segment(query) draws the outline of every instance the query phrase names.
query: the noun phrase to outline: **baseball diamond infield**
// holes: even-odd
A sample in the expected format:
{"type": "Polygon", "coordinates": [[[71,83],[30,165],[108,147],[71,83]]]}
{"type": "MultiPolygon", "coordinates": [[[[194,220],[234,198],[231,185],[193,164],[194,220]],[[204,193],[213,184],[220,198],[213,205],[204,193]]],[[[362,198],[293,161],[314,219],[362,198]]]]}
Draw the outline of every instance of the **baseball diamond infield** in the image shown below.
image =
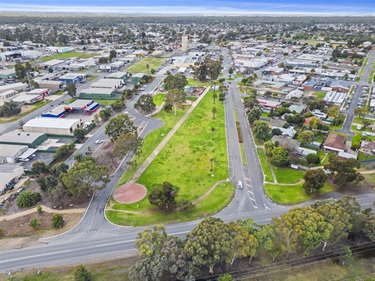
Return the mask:
{"type": "Polygon", "coordinates": [[[125,204],[130,204],[135,203],[141,200],[146,196],[147,192],[147,190],[143,185],[135,183],[129,183],[124,185],[123,185],[116,189],[113,195],[113,197],[117,202],[125,204]]]}

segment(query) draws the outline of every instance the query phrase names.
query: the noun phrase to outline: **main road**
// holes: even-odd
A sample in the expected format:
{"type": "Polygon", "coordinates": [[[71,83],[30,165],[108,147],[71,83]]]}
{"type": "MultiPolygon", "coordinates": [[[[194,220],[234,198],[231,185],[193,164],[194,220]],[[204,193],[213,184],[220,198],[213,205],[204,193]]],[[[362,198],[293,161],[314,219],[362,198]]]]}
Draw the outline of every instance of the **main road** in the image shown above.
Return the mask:
{"type": "MultiPolygon", "coordinates": [[[[41,268],[47,266],[56,266],[103,260],[109,260],[135,254],[134,243],[137,233],[145,228],[139,227],[120,227],[107,222],[104,216],[105,205],[110,195],[125,169],[127,163],[131,156],[127,156],[113,175],[110,182],[105,189],[97,193],[93,198],[92,202],[83,219],[76,227],[64,234],[52,238],[42,239],[40,244],[34,247],[0,252],[0,272],[6,272],[23,268],[41,268]]],[[[228,92],[225,102],[225,109],[227,136],[227,143],[229,163],[229,180],[237,186],[238,181],[242,181],[243,189],[236,188],[235,195],[231,203],[215,216],[220,218],[227,222],[251,217],[256,223],[269,223],[272,217],[277,216],[287,211],[289,207],[280,206],[272,202],[265,196],[263,188],[263,174],[241,100],[241,94],[235,84],[227,84],[228,92]],[[244,150],[247,164],[243,166],[237,132],[234,110],[238,112],[238,119],[243,136],[244,150]]],[[[135,117],[136,122],[148,122],[141,134],[142,137],[161,126],[161,121],[139,115],[134,109],[133,106],[138,97],[134,97],[129,103],[126,112],[135,117]]],[[[199,224],[200,220],[166,225],[167,234],[183,237],[199,224]]],[[[356,197],[363,207],[372,207],[373,193],[360,195],[356,197]]],[[[224,61],[224,77],[227,77],[231,61],[225,49],[223,53],[224,61]]],[[[104,126],[92,136],[92,141],[104,137],[104,126]]],[[[156,81],[145,90],[151,92],[163,78],[159,76],[156,81]]],[[[80,148],[81,153],[86,148],[88,144],[80,148]]],[[[305,206],[311,202],[304,202],[305,206]]]]}

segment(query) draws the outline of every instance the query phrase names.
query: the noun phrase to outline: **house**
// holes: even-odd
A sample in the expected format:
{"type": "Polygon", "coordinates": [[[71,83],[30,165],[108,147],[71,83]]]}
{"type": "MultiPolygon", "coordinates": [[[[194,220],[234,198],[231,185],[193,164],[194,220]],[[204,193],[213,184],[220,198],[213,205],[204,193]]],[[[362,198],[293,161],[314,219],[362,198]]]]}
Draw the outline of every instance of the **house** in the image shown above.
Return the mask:
{"type": "Polygon", "coordinates": [[[340,151],[338,154],[338,158],[341,159],[357,159],[357,154],[353,154],[345,152],[340,151]]]}
{"type": "Polygon", "coordinates": [[[323,145],[324,149],[327,150],[338,152],[344,152],[346,149],[346,143],[345,145],[346,138],[345,136],[337,134],[329,133],[323,145]]]}
{"type": "Polygon", "coordinates": [[[294,137],[296,133],[296,129],[295,131],[294,127],[291,126],[287,128],[279,127],[272,127],[272,131],[274,129],[279,129],[282,133],[283,136],[287,136],[291,138],[295,138],[294,137]]]}
{"type": "Polygon", "coordinates": [[[288,151],[292,152],[299,147],[300,147],[300,142],[297,141],[288,137],[282,136],[273,136],[271,140],[271,141],[275,143],[277,142],[279,146],[281,146],[285,147],[288,151]]]}
{"type": "Polygon", "coordinates": [[[360,151],[367,154],[375,154],[375,142],[367,141],[361,141],[361,144],[360,151]]]}
{"type": "Polygon", "coordinates": [[[0,144],[18,145],[27,146],[30,148],[34,148],[40,145],[46,140],[47,140],[47,135],[43,133],[22,132],[20,131],[11,131],[0,136],[0,144]]]}
{"type": "Polygon", "coordinates": [[[319,119],[323,121],[327,118],[327,114],[326,114],[318,109],[314,109],[311,113],[315,116],[319,118],[319,119]]]}
{"type": "Polygon", "coordinates": [[[285,120],[279,119],[271,119],[269,123],[271,127],[279,127],[279,128],[284,126],[287,122],[285,120]]]}
{"type": "Polygon", "coordinates": [[[315,150],[305,148],[301,147],[297,147],[295,151],[296,153],[297,154],[302,156],[305,157],[310,154],[317,154],[317,151],[315,150]]]}
{"type": "Polygon", "coordinates": [[[295,98],[300,99],[303,95],[304,94],[303,91],[299,90],[300,89],[297,89],[293,90],[286,95],[286,99],[290,99],[295,98]]]}
{"type": "Polygon", "coordinates": [[[292,113],[294,112],[299,114],[303,114],[305,112],[306,108],[306,106],[304,105],[291,105],[289,108],[289,109],[292,113]]]}
{"type": "Polygon", "coordinates": [[[281,106],[281,102],[274,101],[270,100],[258,99],[259,104],[264,108],[267,109],[276,108],[280,106],[281,106]]]}

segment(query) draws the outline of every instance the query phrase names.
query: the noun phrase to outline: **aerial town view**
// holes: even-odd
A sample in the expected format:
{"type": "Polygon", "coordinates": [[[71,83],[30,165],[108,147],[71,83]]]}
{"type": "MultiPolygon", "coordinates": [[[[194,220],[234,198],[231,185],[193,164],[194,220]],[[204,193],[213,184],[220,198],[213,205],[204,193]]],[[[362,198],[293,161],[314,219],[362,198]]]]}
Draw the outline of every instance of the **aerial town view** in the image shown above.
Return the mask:
{"type": "Polygon", "coordinates": [[[375,0],[343,1],[260,1],[234,0],[180,1],[146,0],[142,3],[113,0],[107,2],[92,1],[0,0],[0,281],[169,281],[218,280],[296,281],[348,280],[375,281],[375,0]]]}

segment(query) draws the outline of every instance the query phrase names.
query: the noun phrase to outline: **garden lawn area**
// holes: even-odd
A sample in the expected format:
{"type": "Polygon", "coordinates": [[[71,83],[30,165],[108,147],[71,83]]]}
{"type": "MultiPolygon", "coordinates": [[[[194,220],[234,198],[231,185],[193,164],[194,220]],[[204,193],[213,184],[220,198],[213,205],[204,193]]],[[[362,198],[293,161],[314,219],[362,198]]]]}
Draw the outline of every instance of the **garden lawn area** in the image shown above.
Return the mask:
{"type": "Polygon", "coordinates": [[[151,69],[155,69],[155,70],[164,63],[166,59],[162,58],[144,58],[139,60],[129,67],[126,70],[134,74],[137,73],[143,73],[147,74],[147,70],[146,66],[148,63],[149,67],[149,71],[151,71],[151,69]]]}
{"type": "Polygon", "coordinates": [[[188,80],[188,85],[193,86],[197,86],[201,87],[209,85],[213,84],[212,83],[206,82],[200,82],[194,79],[190,78],[186,79],[188,80]]]}
{"type": "Polygon", "coordinates": [[[157,95],[153,96],[153,102],[154,102],[156,106],[161,106],[161,104],[162,104],[164,100],[166,95],[164,94],[158,93],[160,94],[155,94],[157,95]]]}
{"type": "MultiPolygon", "coordinates": [[[[222,102],[216,102],[217,113],[214,121],[212,117],[211,109],[213,105],[212,94],[210,91],[203,99],[150,165],[140,177],[137,182],[144,185],[148,190],[148,194],[153,189],[161,186],[164,181],[168,181],[179,188],[179,198],[182,198],[193,201],[197,199],[201,196],[218,181],[228,178],[228,166],[227,157],[224,113],[224,108],[222,102]],[[211,127],[215,127],[215,140],[212,139],[211,127]],[[214,158],[213,167],[213,172],[210,171],[210,159],[214,158]]],[[[114,203],[113,209],[140,211],[156,209],[149,202],[147,196],[138,203],[132,204],[124,204],[114,203]]],[[[156,145],[150,150],[146,157],[150,154],[161,140],[151,142],[156,145]]],[[[142,152],[150,146],[145,144],[142,152]]],[[[121,183],[126,182],[126,179],[121,179],[121,183]]]]}
{"type": "Polygon", "coordinates": [[[356,135],[352,137],[352,146],[355,145],[360,145],[361,137],[362,139],[362,134],[360,133],[356,133],[356,135]]]}
{"type": "Polygon", "coordinates": [[[46,100],[42,101],[39,101],[31,105],[33,107],[28,110],[16,115],[13,118],[12,116],[8,117],[1,117],[0,120],[0,124],[3,124],[12,122],[16,121],[34,111],[51,102],[51,100],[46,100]]]}
{"type": "Polygon", "coordinates": [[[366,154],[366,153],[359,152],[358,154],[358,158],[357,159],[361,161],[366,160],[375,160],[375,155],[366,154]]]}
{"type": "Polygon", "coordinates": [[[269,164],[264,151],[263,148],[257,148],[257,150],[262,167],[265,178],[265,181],[270,182],[274,182],[274,178],[271,171],[270,164],[269,164]]]}
{"type": "Polygon", "coordinates": [[[323,100],[324,96],[325,98],[326,92],[318,91],[316,92],[314,92],[314,96],[319,100],[323,100]]]}
{"type": "MultiPolygon", "coordinates": [[[[264,187],[267,195],[274,201],[278,203],[285,204],[297,204],[310,199],[314,199],[315,195],[310,195],[306,194],[304,189],[302,187],[303,183],[298,184],[294,185],[288,186],[290,185],[269,184],[265,184],[264,187]]],[[[324,187],[320,191],[320,195],[334,190],[334,187],[327,183],[325,183],[324,187]]]]}
{"type": "Polygon", "coordinates": [[[39,60],[45,62],[54,59],[65,59],[75,57],[83,59],[93,57],[100,54],[96,53],[92,53],[80,52],[66,52],[64,53],[58,53],[54,55],[44,57],[39,59],[39,60]]]}
{"type": "Polygon", "coordinates": [[[215,213],[229,204],[232,199],[234,192],[234,186],[229,182],[225,182],[220,184],[205,198],[197,203],[194,210],[187,212],[178,211],[169,213],[158,212],[154,212],[143,214],[135,214],[111,210],[107,210],[106,213],[107,218],[112,222],[119,225],[123,225],[142,226],[154,224],[163,223],[166,221],[171,222],[181,222],[205,217],[215,213]]]}
{"type": "Polygon", "coordinates": [[[93,101],[97,103],[101,106],[108,106],[117,101],[115,100],[109,100],[97,99],[93,99],[93,101]]]}
{"type": "Polygon", "coordinates": [[[289,168],[285,168],[273,166],[274,167],[272,167],[276,177],[278,183],[285,184],[290,184],[297,183],[303,179],[303,175],[304,176],[306,171],[302,170],[296,170],[289,168]]]}

